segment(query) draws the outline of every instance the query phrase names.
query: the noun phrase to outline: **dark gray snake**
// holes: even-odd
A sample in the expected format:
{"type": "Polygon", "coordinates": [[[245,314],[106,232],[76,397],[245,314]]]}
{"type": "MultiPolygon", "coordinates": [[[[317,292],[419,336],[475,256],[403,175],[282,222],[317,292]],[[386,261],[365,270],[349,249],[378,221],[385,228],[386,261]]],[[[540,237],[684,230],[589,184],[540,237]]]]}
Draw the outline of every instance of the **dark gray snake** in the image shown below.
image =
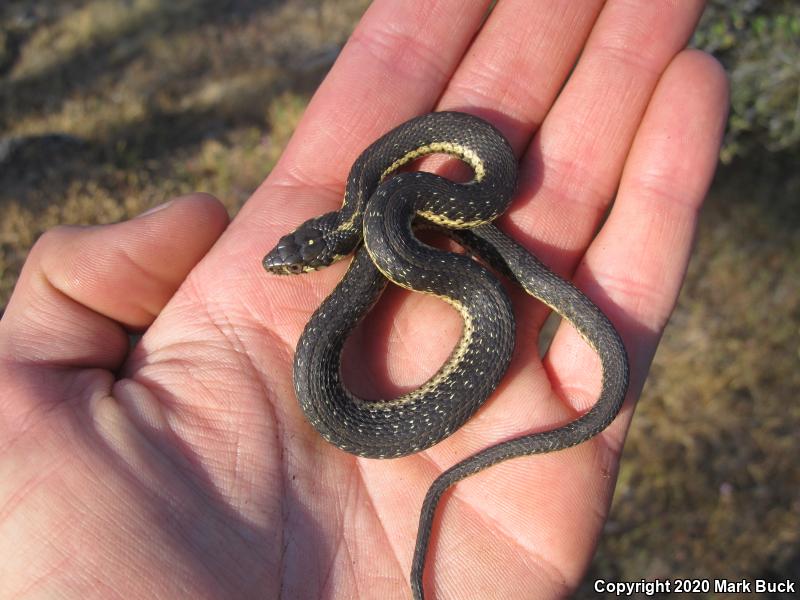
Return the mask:
{"type": "Polygon", "coordinates": [[[379,138],[358,157],[349,174],[342,209],[309,220],[284,237],[262,262],[267,271],[278,274],[295,274],[319,269],[356,251],[348,272],[311,318],[299,340],[294,363],[294,379],[297,398],[308,420],[327,441],[350,453],[369,458],[393,458],[419,452],[443,440],[468,420],[496,388],[509,364],[514,346],[515,320],[507,295],[493,274],[469,256],[443,251],[420,242],[412,233],[416,226],[433,224],[570,322],[602,360],[602,388],[596,404],[584,415],[556,429],[527,435],[494,445],[455,465],[434,480],[423,503],[411,573],[413,597],[423,598],[422,576],[435,508],[441,496],[451,485],[496,463],[516,457],[555,451],[577,445],[605,429],[617,415],[625,396],[629,379],[627,355],[620,337],[606,316],[573,285],[554,274],[529,252],[490,223],[508,207],[516,186],[517,162],[505,137],[487,122],[464,113],[438,112],[414,118],[379,138]],[[400,286],[442,298],[458,309],[464,321],[462,335],[446,363],[420,388],[393,400],[368,400],[357,397],[342,384],[340,369],[342,347],[350,332],[378,300],[389,279],[400,286]],[[473,168],[474,179],[465,185],[425,172],[395,172],[401,167],[429,153],[450,153],[473,168]]]}

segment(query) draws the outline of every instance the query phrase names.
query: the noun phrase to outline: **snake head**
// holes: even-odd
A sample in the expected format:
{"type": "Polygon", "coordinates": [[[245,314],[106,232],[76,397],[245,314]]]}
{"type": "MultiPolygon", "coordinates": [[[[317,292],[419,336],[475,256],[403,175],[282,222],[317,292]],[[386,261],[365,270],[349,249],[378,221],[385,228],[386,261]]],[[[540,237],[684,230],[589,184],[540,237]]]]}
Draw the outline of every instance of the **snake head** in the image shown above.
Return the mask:
{"type": "Polygon", "coordinates": [[[337,213],[328,213],[309,220],[300,225],[296,230],[280,238],[277,244],[264,258],[262,264],[267,271],[274,274],[298,274],[316,270],[329,265],[342,256],[335,251],[337,244],[333,244],[331,234],[334,230],[331,222],[335,217],[337,213]]]}

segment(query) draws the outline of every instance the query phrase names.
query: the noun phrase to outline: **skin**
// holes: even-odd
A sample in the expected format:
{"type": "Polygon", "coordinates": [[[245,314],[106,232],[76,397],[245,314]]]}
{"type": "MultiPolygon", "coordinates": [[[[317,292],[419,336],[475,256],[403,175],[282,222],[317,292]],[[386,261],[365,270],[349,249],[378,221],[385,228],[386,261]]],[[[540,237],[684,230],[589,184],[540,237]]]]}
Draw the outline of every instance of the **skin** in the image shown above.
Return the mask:
{"type": "MultiPolygon", "coordinates": [[[[499,391],[463,429],[428,452],[394,461],[359,460],[325,444],[303,419],[291,389],[291,361],[296,341],[310,314],[342,275],[345,262],[300,278],[268,276],[259,260],[278,238],[308,217],[337,208],[349,166],[362,149],[393,125],[432,109],[462,109],[486,118],[502,130],[519,154],[522,178],[515,205],[499,224],[594,300],[619,328],[631,358],[632,384],[622,415],[592,442],[564,452],[509,461],[464,481],[445,497],[438,513],[424,585],[430,598],[563,598],[581,582],[606,517],[625,434],[655,349],[682,284],[700,206],[714,171],[727,105],[727,83],[719,64],[700,52],[683,50],[703,7],[697,2],[503,0],[481,28],[485,3],[444,0],[422,3],[375,0],[318,91],[277,167],[231,224],[215,199],[198,193],[128,222],[91,228],[60,227],[42,236],[30,254],[0,327],[0,595],[4,598],[70,597],[313,598],[408,598],[408,576],[421,501],[433,477],[461,458],[500,440],[565,423],[593,404],[599,387],[598,360],[572,329],[562,325],[543,359],[536,353],[536,338],[547,312],[532,299],[514,296],[520,331],[514,361],[499,391]],[[127,332],[147,329],[142,341],[128,354],[127,332]]],[[[347,378],[358,393],[395,394],[419,385],[446,358],[461,329],[455,311],[436,300],[392,289],[350,341],[347,378]]]]}

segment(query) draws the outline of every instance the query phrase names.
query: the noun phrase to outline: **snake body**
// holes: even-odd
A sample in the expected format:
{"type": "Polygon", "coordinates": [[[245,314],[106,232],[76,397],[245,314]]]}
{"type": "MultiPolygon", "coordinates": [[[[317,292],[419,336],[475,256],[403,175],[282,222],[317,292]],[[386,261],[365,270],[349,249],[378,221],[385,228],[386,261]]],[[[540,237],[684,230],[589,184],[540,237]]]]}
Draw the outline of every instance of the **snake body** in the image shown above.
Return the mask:
{"type": "Polygon", "coordinates": [[[342,209],[311,219],[283,238],[262,262],[268,271],[279,274],[300,273],[321,268],[355,251],[351,265],[339,284],[312,316],[299,341],[293,366],[296,395],[306,418],[325,439],[349,453],[372,458],[400,457],[424,450],[446,438],[468,420],[497,387],[512,357],[515,327],[510,301],[494,275],[471,257],[437,249],[420,242],[413,233],[417,224],[434,224],[497,271],[505,275],[571,323],[602,360],[602,388],[596,404],[584,415],[561,427],[499,443],[453,466],[434,481],[423,503],[411,575],[413,597],[423,598],[422,575],[436,505],[445,490],[461,479],[509,458],[559,450],[581,443],[605,429],[616,416],[626,395],[629,377],[627,356],[619,335],[604,314],[573,285],[554,274],[535,257],[490,222],[509,206],[516,184],[517,162],[507,140],[489,123],[465,113],[437,112],[412,119],[381,137],[359,156],[349,174],[342,209]],[[358,398],[343,385],[340,371],[341,353],[347,336],[380,297],[388,280],[412,290],[437,296],[457,308],[464,322],[461,338],[443,366],[421,387],[395,399],[373,400],[358,398]],[[455,155],[473,168],[474,176],[470,183],[457,183],[431,173],[395,171],[430,152],[455,155]]]}

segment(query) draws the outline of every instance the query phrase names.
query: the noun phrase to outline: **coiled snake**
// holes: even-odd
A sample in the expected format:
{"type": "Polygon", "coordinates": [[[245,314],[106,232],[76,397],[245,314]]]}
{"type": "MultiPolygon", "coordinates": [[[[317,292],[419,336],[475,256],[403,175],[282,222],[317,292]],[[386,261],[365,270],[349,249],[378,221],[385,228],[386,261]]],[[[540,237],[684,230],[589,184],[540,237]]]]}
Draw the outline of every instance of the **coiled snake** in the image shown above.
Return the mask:
{"type": "Polygon", "coordinates": [[[609,425],[621,407],[628,385],[628,360],[621,338],[604,314],[573,285],[557,276],[525,249],[490,223],[508,207],[516,186],[517,163],[509,143],[493,126],[475,116],[454,112],[437,112],[414,118],[381,137],[360,155],[349,173],[342,209],[309,220],[281,239],[263,261],[264,268],[275,274],[295,274],[319,269],[356,251],[343,279],[312,316],[299,341],[293,365],[296,396],[308,420],[327,441],[352,454],[373,458],[394,458],[422,451],[449,436],[472,416],[498,385],[509,363],[514,347],[515,323],[510,301],[492,273],[470,257],[437,249],[418,241],[412,230],[421,223],[447,229],[445,233],[569,321],[601,358],[602,388],[596,404],[582,416],[556,429],[527,435],[491,446],[442,473],[432,484],[423,503],[411,575],[413,597],[423,598],[422,576],[435,508],[444,491],[459,480],[507,459],[568,448],[591,438],[609,425]],[[343,386],[340,373],[341,353],[346,337],[381,296],[388,279],[405,288],[440,297],[460,311],[464,324],[461,337],[445,364],[420,388],[392,400],[360,399],[343,386]],[[441,152],[458,157],[472,168],[475,175],[470,183],[456,183],[428,172],[395,172],[422,155],[441,152]]]}

